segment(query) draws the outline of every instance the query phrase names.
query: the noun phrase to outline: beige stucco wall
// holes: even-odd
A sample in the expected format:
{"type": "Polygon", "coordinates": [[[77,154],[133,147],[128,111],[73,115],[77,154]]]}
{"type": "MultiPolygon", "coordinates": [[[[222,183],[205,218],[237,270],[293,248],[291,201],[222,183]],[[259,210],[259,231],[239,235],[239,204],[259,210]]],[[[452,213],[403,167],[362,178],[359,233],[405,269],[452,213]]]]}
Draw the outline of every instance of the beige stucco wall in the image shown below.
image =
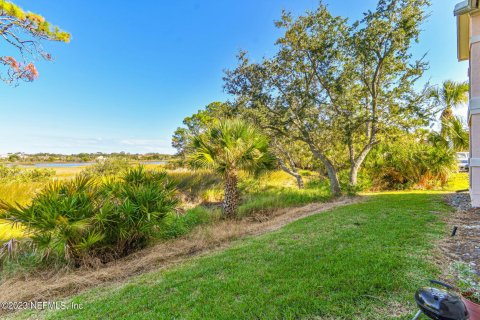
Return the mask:
{"type": "Polygon", "coordinates": [[[480,14],[476,14],[471,17],[471,40],[472,38],[470,57],[470,82],[471,86],[470,105],[470,130],[471,136],[470,183],[471,188],[470,192],[472,200],[472,206],[476,207],[480,207],[480,113],[475,113],[480,111],[479,107],[480,95],[480,14]]]}

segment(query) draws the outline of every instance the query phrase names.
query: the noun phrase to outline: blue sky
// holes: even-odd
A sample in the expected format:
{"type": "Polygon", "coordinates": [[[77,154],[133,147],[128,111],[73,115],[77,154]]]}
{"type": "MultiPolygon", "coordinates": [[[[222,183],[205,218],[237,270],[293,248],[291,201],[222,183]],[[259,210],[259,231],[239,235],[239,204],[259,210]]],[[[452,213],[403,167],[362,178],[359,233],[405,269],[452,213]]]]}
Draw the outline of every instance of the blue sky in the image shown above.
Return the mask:
{"type": "MultiPolygon", "coordinates": [[[[0,84],[0,153],[22,151],[31,153],[38,152],[72,153],[83,152],[152,152],[173,153],[170,143],[171,134],[181,123],[184,117],[190,115],[210,102],[229,99],[222,89],[223,69],[235,67],[235,55],[241,49],[249,50],[251,58],[259,60],[263,56],[271,56],[275,51],[274,42],[281,34],[272,24],[285,9],[297,15],[318,5],[318,0],[201,0],[167,1],[149,0],[137,1],[49,0],[37,1],[17,0],[16,3],[26,10],[39,13],[71,33],[73,38],[70,44],[46,44],[56,59],[53,63],[41,62],[37,65],[41,76],[34,83],[23,83],[16,87],[0,84]]],[[[418,57],[426,53],[431,66],[424,78],[438,84],[445,79],[466,80],[468,64],[457,62],[455,21],[452,11],[456,1],[444,0],[433,0],[430,18],[425,25],[420,44],[413,50],[418,57]]],[[[366,10],[375,6],[375,0],[325,0],[334,14],[356,19],[366,10]]]]}

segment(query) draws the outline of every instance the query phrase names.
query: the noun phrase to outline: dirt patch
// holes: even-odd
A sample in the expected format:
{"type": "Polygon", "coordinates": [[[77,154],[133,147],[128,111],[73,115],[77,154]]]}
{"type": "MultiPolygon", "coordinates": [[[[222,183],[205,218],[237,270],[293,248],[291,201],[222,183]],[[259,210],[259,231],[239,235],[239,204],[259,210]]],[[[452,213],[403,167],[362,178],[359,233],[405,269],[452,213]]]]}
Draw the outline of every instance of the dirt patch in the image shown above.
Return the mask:
{"type": "Polygon", "coordinates": [[[447,195],[446,200],[450,205],[457,209],[449,218],[447,222],[450,229],[457,227],[455,236],[449,236],[442,241],[439,247],[443,255],[447,260],[449,265],[456,261],[461,261],[469,264],[476,273],[480,275],[480,209],[475,209],[470,207],[470,199],[468,194],[464,193],[447,195]]]}
{"type": "Polygon", "coordinates": [[[274,231],[296,220],[339,207],[363,201],[362,197],[344,197],[328,203],[313,203],[302,207],[281,209],[270,213],[246,218],[238,221],[221,221],[212,225],[198,227],[185,237],[169,241],[163,242],[106,265],[94,270],[81,270],[67,271],[37,275],[19,279],[15,278],[7,280],[0,284],[0,301],[43,301],[67,297],[93,287],[108,283],[120,282],[132,276],[169,266],[184,261],[190,257],[205,254],[228,247],[232,241],[243,238],[247,236],[258,235],[274,231]]]}

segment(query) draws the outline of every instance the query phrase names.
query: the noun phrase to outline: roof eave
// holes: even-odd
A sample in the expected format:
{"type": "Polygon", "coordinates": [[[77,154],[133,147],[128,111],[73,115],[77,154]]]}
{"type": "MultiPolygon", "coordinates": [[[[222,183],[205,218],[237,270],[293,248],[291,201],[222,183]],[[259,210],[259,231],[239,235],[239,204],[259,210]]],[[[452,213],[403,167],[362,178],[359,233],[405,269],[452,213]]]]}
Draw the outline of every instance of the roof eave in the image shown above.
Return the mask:
{"type": "Polygon", "coordinates": [[[468,14],[479,10],[479,0],[466,0],[459,3],[455,6],[454,14],[455,16],[459,16],[464,14],[468,14]]]}

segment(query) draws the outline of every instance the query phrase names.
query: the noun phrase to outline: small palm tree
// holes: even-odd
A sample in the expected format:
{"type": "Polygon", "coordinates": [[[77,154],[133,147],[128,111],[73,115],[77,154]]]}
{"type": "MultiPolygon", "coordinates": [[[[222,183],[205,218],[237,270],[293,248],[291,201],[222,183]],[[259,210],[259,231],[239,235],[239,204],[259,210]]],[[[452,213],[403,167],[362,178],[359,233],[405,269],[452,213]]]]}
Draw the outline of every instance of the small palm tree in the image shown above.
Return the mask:
{"type": "Polygon", "coordinates": [[[437,147],[451,149],[458,152],[464,151],[469,149],[469,134],[468,129],[465,129],[464,124],[461,118],[453,116],[448,123],[445,123],[445,136],[440,133],[433,131],[430,133],[427,140],[434,146],[437,147]]]}
{"type": "Polygon", "coordinates": [[[189,159],[193,166],[212,169],[222,175],[224,180],[224,198],[223,207],[225,215],[229,217],[235,216],[238,207],[239,197],[238,189],[237,185],[238,181],[238,171],[242,170],[248,172],[256,174],[272,167],[275,159],[268,149],[269,143],[268,139],[258,128],[251,124],[242,120],[235,119],[233,120],[223,120],[215,123],[203,133],[192,138],[189,148],[189,159]]]}
{"type": "Polygon", "coordinates": [[[469,85],[467,82],[457,82],[450,80],[448,80],[443,82],[442,86],[439,88],[433,88],[430,92],[430,97],[434,99],[437,105],[441,106],[441,114],[440,118],[441,122],[441,135],[444,137],[448,137],[448,127],[450,123],[454,118],[453,111],[456,107],[462,104],[467,103],[468,99],[469,85]]]}
{"type": "Polygon", "coordinates": [[[464,151],[469,149],[469,131],[464,126],[464,122],[458,117],[453,117],[448,124],[448,135],[450,142],[451,146],[453,147],[454,151],[464,151]]]}

